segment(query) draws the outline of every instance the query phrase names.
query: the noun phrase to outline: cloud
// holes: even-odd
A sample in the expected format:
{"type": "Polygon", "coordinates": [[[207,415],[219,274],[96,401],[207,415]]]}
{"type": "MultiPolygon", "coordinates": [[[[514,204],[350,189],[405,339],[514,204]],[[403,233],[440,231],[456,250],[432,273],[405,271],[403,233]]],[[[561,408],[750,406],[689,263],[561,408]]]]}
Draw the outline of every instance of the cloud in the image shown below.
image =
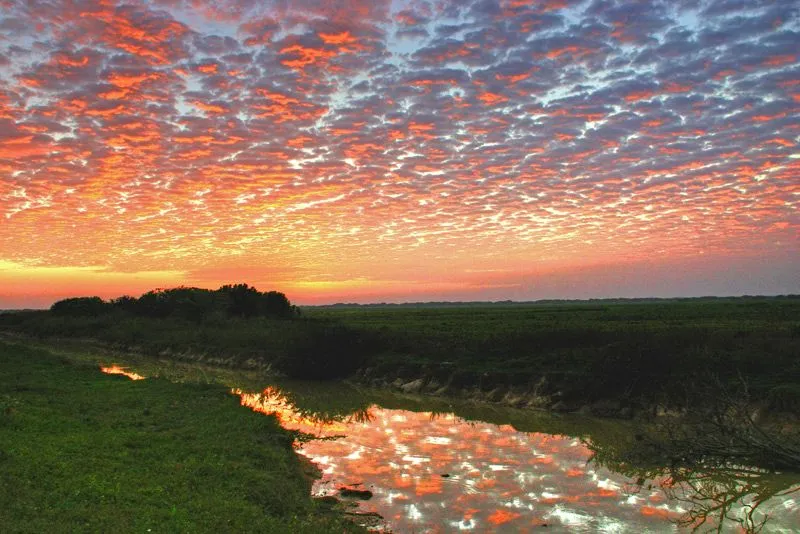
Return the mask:
{"type": "MultiPolygon", "coordinates": [[[[401,8],[386,2],[188,2],[173,0],[139,4],[9,2],[0,22],[10,40],[0,41],[0,259],[46,265],[90,265],[150,272],[228,269],[231,257],[241,261],[243,276],[254,265],[304,277],[326,274],[333,280],[377,280],[392,295],[399,270],[422,264],[429,273],[463,262],[478,270],[519,267],[535,258],[578,266],[611,255],[693,257],[701,252],[739,258],[758,250],[769,256],[796,245],[799,81],[798,10],[787,3],[691,2],[674,6],[661,2],[411,2],[401,8]]],[[[454,276],[426,289],[439,292],[464,282],[454,276]]]]}

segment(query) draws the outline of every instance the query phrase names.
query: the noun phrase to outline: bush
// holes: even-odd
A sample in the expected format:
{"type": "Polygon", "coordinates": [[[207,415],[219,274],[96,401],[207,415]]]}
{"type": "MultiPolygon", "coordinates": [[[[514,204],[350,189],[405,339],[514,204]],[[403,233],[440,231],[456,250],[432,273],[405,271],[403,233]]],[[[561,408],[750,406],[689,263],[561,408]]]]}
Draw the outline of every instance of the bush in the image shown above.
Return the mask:
{"type": "Polygon", "coordinates": [[[50,309],[54,314],[64,316],[95,316],[103,314],[110,309],[108,304],[103,301],[100,297],[95,296],[93,297],[81,297],[64,299],[53,304],[50,309]]]}

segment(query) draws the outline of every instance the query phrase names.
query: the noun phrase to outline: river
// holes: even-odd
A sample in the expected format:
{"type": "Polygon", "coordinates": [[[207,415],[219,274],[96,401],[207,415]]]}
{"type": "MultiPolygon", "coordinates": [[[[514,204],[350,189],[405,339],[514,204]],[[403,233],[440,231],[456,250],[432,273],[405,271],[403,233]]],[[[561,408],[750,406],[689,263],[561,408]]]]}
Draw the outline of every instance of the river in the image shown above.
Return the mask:
{"type": "MultiPolygon", "coordinates": [[[[300,383],[263,383],[253,374],[243,377],[229,371],[215,378],[229,385],[244,405],[259,412],[276,415],[284,427],[304,433],[297,451],[312,460],[323,473],[312,489],[316,496],[336,496],[350,502],[359,514],[379,514],[383,519],[375,528],[399,533],[448,532],[632,532],[681,532],[698,526],[698,530],[796,532],[800,527],[800,476],[729,465],[689,470],[655,466],[618,465],[603,460],[631,443],[633,429],[628,422],[528,411],[367,390],[340,384],[300,383]]],[[[166,371],[148,362],[144,367],[103,366],[105,371],[128,374],[134,380],[158,374],[174,379],[180,366],[165,362],[166,371]]],[[[182,370],[176,379],[185,379],[195,371],[182,370]]],[[[215,370],[203,370],[206,381],[215,370]]]]}

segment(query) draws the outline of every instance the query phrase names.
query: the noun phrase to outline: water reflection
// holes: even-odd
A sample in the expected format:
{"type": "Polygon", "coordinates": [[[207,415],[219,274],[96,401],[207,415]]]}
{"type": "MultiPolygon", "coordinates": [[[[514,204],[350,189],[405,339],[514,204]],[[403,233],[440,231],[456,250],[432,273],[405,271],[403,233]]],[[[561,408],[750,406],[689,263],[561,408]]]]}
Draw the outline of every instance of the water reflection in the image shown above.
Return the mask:
{"type": "MultiPolygon", "coordinates": [[[[369,489],[375,497],[359,506],[365,511],[381,514],[395,532],[479,531],[506,532],[526,531],[547,526],[565,530],[622,532],[669,531],[682,527],[720,526],[707,518],[718,510],[709,504],[724,499],[728,518],[745,527],[748,511],[755,529],[767,518],[766,510],[752,505],[770,498],[771,510],[781,515],[773,526],[800,524],[800,518],[785,510],[794,505],[786,490],[767,496],[754,485],[729,487],[714,478],[714,486],[702,483],[699,472],[670,473],[652,472],[648,480],[616,473],[591,460],[594,454],[579,438],[517,431],[511,426],[467,421],[450,414],[385,409],[376,406],[340,421],[300,414],[280,391],[270,387],[261,394],[241,393],[243,403],[263,413],[276,413],[285,427],[323,437],[345,434],[340,440],[305,442],[299,451],[317,463],[325,475],[314,487],[316,495],[335,495],[342,486],[369,489]]],[[[730,521],[722,526],[732,528],[735,523],[730,521]]]]}
{"type": "Polygon", "coordinates": [[[800,494],[800,486],[795,475],[780,475],[761,469],[742,466],[717,465],[707,466],[664,468],[655,468],[647,470],[629,470],[626,475],[638,477],[638,486],[644,486],[647,479],[655,479],[669,500],[686,505],[687,512],[677,519],[676,525],[697,531],[722,531],[735,529],[742,532],[761,532],[769,524],[769,531],[778,531],[778,524],[794,525],[794,530],[800,526],[800,507],[796,497],[800,494]],[[772,520],[773,516],[778,516],[777,522],[772,520]]]}
{"type": "Polygon", "coordinates": [[[312,435],[317,438],[332,437],[343,434],[355,423],[368,424],[372,419],[372,414],[367,410],[360,412],[355,412],[346,416],[330,417],[314,412],[300,410],[290,401],[282,391],[274,387],[268,387],[260,393],[248,393],[236,388],[232,389],[232,393],[241,397],[241,404],[261,413],[275,415],[283,427],[289,429],[312,435]]]}
{"type": "Polygon", "coordinates": [[[100,366],[101,371],[107,374],[116,374],[123,375],[133,380],[141,380],[145,378],[144,376],[128,370],[129,369],[116,365],[112,365],[108,366],[100,366]]]}
{"type": "MultiPolygon", "coordinates": [[[[372,499],[358,502],[361,511],[381,514],[394,532],[519,532],[547,527],[548,531],[617,532],[669,532],[685,530],[750,531],[793,532],[800,523],[797,476],[781,476],[756,469],[719,465],[638,468],[627,463],[612,460],[629,430],[614,428],[615,423],[603,422],[605,430],[575,431],[587,422],[568,418],[545,420],[534,418],[523,424],[521,414],[507,414],[516,426],[467,420],[450,413],[385,408],[369,404],[348,392],[338,403],[332,392],[324,389],[316,399],[312,390],[301,388],[288,394],[274,386],[256,394],[233,388],[243,404],[262,413],[275,414],[285,428],[324,439],[301,442],[299,451],[317,463],[324,475],[313,487],[316,495],[337,495],[343,486],[371,491],[372,499]],[[547,432],[522,432],[516,428],[539,429],[547,432]]],[[[143,376],[118,366],[108,366],[102,370],[139,379],[143,376]]],[[[480,417],[480,413],[470,411],[469,417],[480,417]]],[[[486,413],[497,421],[498,413],[486,413]]]]}

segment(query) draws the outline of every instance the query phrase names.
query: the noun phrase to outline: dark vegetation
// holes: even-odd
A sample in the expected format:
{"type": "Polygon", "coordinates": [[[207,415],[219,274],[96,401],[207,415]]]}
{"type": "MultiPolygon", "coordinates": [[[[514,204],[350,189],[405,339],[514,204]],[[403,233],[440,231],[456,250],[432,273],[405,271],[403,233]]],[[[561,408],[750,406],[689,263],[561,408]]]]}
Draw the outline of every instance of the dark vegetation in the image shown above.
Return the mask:
{"type": "Polygon", "coordinates": [[[269,368],[287,376],[321,380],[347,377],[365,364],[368,354],[378,353],[375,335],[356,331],[335,321],[302,317],[299,309],[291,304],[284,294],[275,291],[263,292],[245,284],[224,285],[216,290],[182,287],[150,291],[137,298],[126,296],[107,301],[97,297],[70,298],[54,303],[49,311],[27,311],[0,315],[0,328],[40,338],[75,338],[99,341],[115,347],[155,355],[234,366],[269,368]]]}
{"type": "Polygon", "coordinates": [[[175,384],[162,379],[131,381],[124,377],[104,375],[98,369],[42,351],[0,342],[0,522],[3,532],[269,532],[345,532],[359,529],[317,506],[309,496],[311,479],[292,448],[293,434],[281,428],[276,419],[249,411],[224,386],[204,384],[175,384]]]}
{"type": "Polygon", "coordinates": [[[624,403],[651,405],[655,403],[683,407],[697,399],[699,392],[724,386],[734,388],[745,378],[752,398],[770,403],[776,410],[800,411],[800,298],[732,298],[642,302],[587,302],[522,305],[477,306],[457,308],[348,308],[307,310],[308,317],[337,321],[358,331],[375,333],[384,344],[384,352],[371,359],[368,376],[412,378],[419,377],[456,388],[477,387],[487,392],[495,389],[534,392],[570,407],[610,399],[624,403]]]}
{"type": "Polygon", "coordinates": [[[263,293],[242,284],[213,291],[183,288],[150,292],[137,299],[125,297],[107,303],[99,299],[71,299],[55,304],[50,312],[29,312],[0,315],[0,329],[43,338],[88,338],[140,353],[226,365],[268,368],[292,377],[326,379],[355,375],[360,381],[378,384],[421,379],[426,390],[447,393],[481,390],[490,401],[509,392],[569,411],[606,402],[611,416],[629,407],[635,410],[658,405],[679,408],[691,407],[700,392],[737,385],[744,377],[752,398],[776,411],[800,412],[800,298],[776,297],[642,301],[598,301],[427,307],[328,307],[295,309],[281,293],[263,293]]]}
{"type": "Polygon", "coordinates": [[[146,293],[139,297],[123,296],[107,302],[98,297],[78,297],[58,301],[51,306],[50,310],[54,315],[66,317],[95,317],[119,311],[134,316],[152,318],[179,318],[195,322],[199,322],[212,317],[238,317],[242,318],[259,317],[290,318],[298,314],[297,307],[292,306],[284,294],[276,291],[262,292],[246,284],[225,285],[214,291],[200,288],[182,287],[167,289],[157,289],[146,293]]]}

